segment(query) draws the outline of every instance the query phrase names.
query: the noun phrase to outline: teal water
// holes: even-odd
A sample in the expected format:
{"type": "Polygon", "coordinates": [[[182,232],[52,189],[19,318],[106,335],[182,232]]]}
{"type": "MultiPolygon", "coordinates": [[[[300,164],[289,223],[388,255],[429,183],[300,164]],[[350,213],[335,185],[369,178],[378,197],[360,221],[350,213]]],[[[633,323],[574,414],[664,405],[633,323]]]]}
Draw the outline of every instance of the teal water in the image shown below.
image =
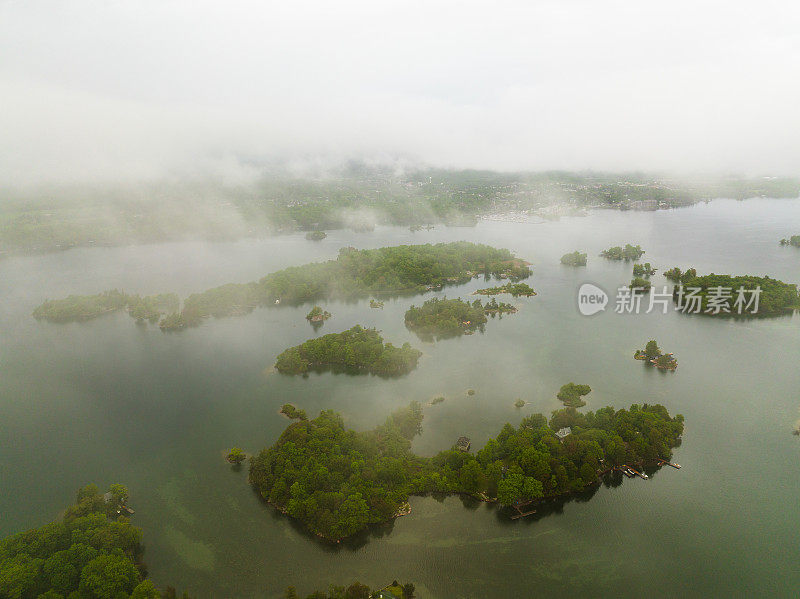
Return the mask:
{"type": "MultiPolygon", "coordinates": [[[[82,484],[124,482],[130,489],[135,523],[143,528],[150,574],[158,584],[187,588],[198,597],[279,597],[289,583],[304,592],[355,579],[379,587],[395,579],[415,581],[420,598],[526,597],[535,595],[696,596],[794,596],[800,582],[799,439],[789,433],[800,416],[800,316],[741,322],[667,313],[579,315],[575,297],[581,283],[592,282],[611,292],[630,280],[630,266],[595,257],[604,248],[629,242],[641,244],[659,273],[653,279],[658,287],[666,281],[659,272],[676,265],[704,272],[762,274],[800,283],[800,249],[778,247],[777,240],[800,231],[800,202],[786,200],[716,201],[690,208],[646,213],[602,211],[540,224],[483,222],[474,228],[444,228],[412,233],[403,228],[379,228],[371,233],[332,232],[323,242],[308,242],[302,235],[220,244],[181,243],[133,247],[79,249],[51,255],[13,258],[0,262],[0,536],[55,519],[82,484]],[[339,548],[321,544],[261,502],[246,483],[246,469],[236,472],[222,460],[222,451],[236,444],[252,453],[274,442],[288,421],[276,412],[287,401],[314,413],[334,408],[356,429],[372,428],[398,406],[444,394],[446,402],[425,409],[424,433],[413,442],[417,452],[430,456],[466,433],[477,449],[506,422],[517,423],[525,414],[557,410],[556,390],[567,381],[591,384],[588,408],[659,402],[686,417],[686,433],[674,456],[683,469],[662,469],[649,481],[633,479],[542,511],[537,517],[511,523],[489,506],[454,499],[412,498],[413,513],[339,548]],[[388,300],[383,310],[370,309],[367,302],[325,304],[334,316],[319,330],[319,335],[359,324],[378,327],[392,343],[408,341],[425,352],[417,370],[398,380],[328,374],[289,378],[268,372],[278,352],[315,334],[303,317],[310,306],[260,309],[245,317],[216,320],[175,335],[136,325],[123,313],[84,323],[57,325],[35,321],[29,314],[41,300],[116,287],[139,293],[177,291],[183,295],[227,282],[252,280],[285,266],[334,257],[340,246],[373,247],[464,239],[506,247],[533,263],[536,297],[516,299],[520,312],[488,323],[484,334],[425,344],[403,328],[403,311],[425,297],[388,300]],[[651,337],[677,356],[680,365],[676,373],[653,371],[631,357],[651,337]],[[577,248],[590,253],[587,268],[562,268],[558,257],[577,248]],[[518,396],[530,403],[520,410],[512,406],[518,396]]],[[[463,296],[484,283],[477,280],[441,294],[463,296]]]]}

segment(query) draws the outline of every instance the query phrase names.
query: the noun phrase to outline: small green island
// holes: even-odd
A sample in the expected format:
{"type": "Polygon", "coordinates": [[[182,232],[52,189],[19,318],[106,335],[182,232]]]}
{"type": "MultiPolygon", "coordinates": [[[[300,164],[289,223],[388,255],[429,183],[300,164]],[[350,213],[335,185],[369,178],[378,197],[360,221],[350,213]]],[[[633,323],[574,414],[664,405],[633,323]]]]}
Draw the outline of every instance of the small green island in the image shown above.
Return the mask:
{"type": "Polygon", "coordinates": [[[585,406],[586,402],[581,398],[586,395],[587,395],[591,392],[591,388],[589,385],[581,384],[575,384],[571,382],[562,386],[557,394],[557,398],[565,404],[565,406],[573,408],[579,408],[585,406]]]}
{"type": "Polygon", "coordinates": [[[780,240],[780,245],[785,246],[790,246],[800,248],[800,235],[794,235],[788,238],[784,238],[780,240]]]}
{"type": "Polygon", "coordinates": [[[142,530],[131,525],[127,515],[134,511],[127,507],[128,491],[122,484],[112,484],[104,495],[95,484],[89,484],[78,491],[76,503],[68,508],[61,519],[37,529],[33,529],[10,536],[0,541],[0,597],[19,599],[107,598],[144,599],[176,599],[175,588],[168,587],[160,592],[146,576],[146,567],[143,560],[142,530]]]}
{"type": "Polygon", "coordinates": [[[247,455],[241,448],[237,447],[233,447],[227,455],[226,460],[233,465],[237,466],[247,459],[247,455]]]}
{"type": "Polygon", "coordinates": [[[407,343],[398,348],[389,343],[385,343],[377,330],[356,326],[343,332],[324,335],[286,350],[277,357],[275,367],[278,372],[289,375],[304,374],[311,370],[321,372],[327,370],[357,374],[369,373],[384,377],[392,377],[407,374],[416,367],[421,352],[413,348],[407,343]]]}
{"type": "Polygon", "coordinates": [[[649,262],[644,263],[635,263],[633,266],[633,277],[650,277],[656,273],[657,269],[653,268],[649,262]]]}
{"type": "Polygon", "coordinates": [[[655,340],[649,340],[644,349],[637,350],[634,354],[634,359],[641,360],[660,369],[674,371],[677,367],[677,361],[672,353],[663,353],[655,340]]]}
{"type": "Polygon", "coordinates": [[[570,253],[565,254],[561,257],[560,261],[562,265],[571,266],[587,266],[587,253],[583,253],[577,250],[570,253]]]}
{"type": "Polygon", "coordinates": [[[90,320],[106,314],[126,309],[131,317],[139,323],[149,322],[156,323],[163,314],[177,311],[180,305],[180,300],[176,294],[162,294],[147,296],[132,295],[116,289],[93,295],[71,295],[66,298],[55,300],[46,300],[34,310],[33,315],[36,319],[59,323],[90,320]]]}
{"type": "Polygon", "coordinates": [[[310,312],[305,317],[309,322],[314,323],[321,323],[331,318],[332,314],[328,311],[324,310],[319,306],[314,306],[310,312]]]}
{"type": "Polygon", "coordinates": [[[615,246],[607,249],[601,252],[600,256],[611,260],[620,261],[634,261],[639,259],[646,252],[638,245],[627,244],[623,247],[619,246],[615,246]]]}
{"type": "Polygon", "coordinates": [[[535,291],[526,283],[508,283],[504,285],[488,288],[479,289],[473,292],[473,295],[490,295],[509,294],[515,297],[523,296],[528,297],[537,295],[535,291]]]}
{"type": "Polygon", "coordinates": [[[415,402],[396,412],[374,430],[361,432],[345,428],[341,415],[326,409],[316,418],[290,424],[273,446],[263,450],[250,461],[249,481],[266,502],[299,522],[311,533],[335,543],[370,526],[410,513],[408,496],[432,493],[459,494],[516,508],[553,497],[575,493],[599,482],[604,475],[625,464],[657,466],[669,459],[683,432],[683,416],[671,417],[662,405],[632,405],[628,410],[608,407],[583,414],[571,407],[554,412],[549,421],[539,413],[524,418],[517,429],[508,424],[476,454],[470,453],[468,440],[430,458],[413,454],[410,441],[421,432],[423,413],[420,403],[415,402]]]}
{"type": "Polygon", "coordinates": [[[327,235],[324,231],[316,230],[314,231],[310,231],[306,233],[305,238],[311,241],[320,241],[326,238],[327,235]]]}
{"type": "Polygon", "coordinates": [[[369,304],[371,309],[382,309],[384,306],[384,302],[373,299],[370,299],[370,303],[369,304]]]}
{"type": "Polygon", "coordinates": [[[673,298],[679,311],[688,314],[699,314],[715,317],[734,317],[738,318],[769,317],[787,315],[800,308],[800,293],[796,284],[791,284],[766,276],[762,277],[751,275],[736,276],[712,274],[701,276],[680,276],[680,282],[673,287],[673,298]]]}
{"type": "Polygon", "coordinates": [[[496,298],[493,297],[489,302],[484,305],[484,313],[493,317],[497,315],[508,314],[513,314],[518,312],[518,308],[511,304],[503,302],[497,302],[496,298]]]}
{"type": "Polygon", "coordinates": [[[487,320],[481,300],[470,303],[460,299],[433,298],[426,301],[419,307],[413,305],[405,312],[405,325],[422,339],[428,341],[455,337],[482,329],[487,320]]]}

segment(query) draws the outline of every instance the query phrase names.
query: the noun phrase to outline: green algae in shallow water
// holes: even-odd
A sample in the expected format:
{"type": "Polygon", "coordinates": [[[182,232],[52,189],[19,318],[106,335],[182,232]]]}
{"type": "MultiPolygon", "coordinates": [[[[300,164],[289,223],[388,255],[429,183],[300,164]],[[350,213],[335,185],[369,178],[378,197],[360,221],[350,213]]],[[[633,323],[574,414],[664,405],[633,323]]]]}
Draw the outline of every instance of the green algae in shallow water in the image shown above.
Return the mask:
{"type": "Polygon", "coordinates": [[[164,531],[164,536],[166,541],[177,555],[189,566],[196,569],[207,571],[213,571],[215,568],[215,558],[212,546],[201,541],[194,540],[182,532],[169,524],[164,531]]]}

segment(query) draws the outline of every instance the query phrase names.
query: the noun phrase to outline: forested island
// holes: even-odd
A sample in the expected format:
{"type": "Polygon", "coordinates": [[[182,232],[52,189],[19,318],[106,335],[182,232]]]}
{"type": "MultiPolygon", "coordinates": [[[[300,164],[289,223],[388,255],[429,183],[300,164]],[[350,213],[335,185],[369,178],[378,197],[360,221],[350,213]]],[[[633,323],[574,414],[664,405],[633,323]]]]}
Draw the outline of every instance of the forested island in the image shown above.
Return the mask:
{"type": "Polygon", "coordinates": [[[11,599],[175,599],[176,591],[169,587],[160,592],[146,576],[146,569],[142,561],[143,551],[141,530],[131,525],[129,519],[118,515],[125,510],[129,492],[122,484],[111,485],[108,492],[103,495],[93,483],[78,491],[76,504],[68,508],[61,520],[8,537],[0,542],[0,597],[11,599]]]}
{"type": "Polygon", "coordinates": [[[649,262],[641,264],[642,263],[635,263],[633,266],[633,277],[649,277],[655,274],[657,269],[653,268],[649,262]]]}
{"type": "Polygon", "coordinates": [[[582,253],[576,250],[575,252],[569,253],[563,255],[560,260],[561,264],[569,266],[586,266],[587,262],[587,253],[582,253]]]}
{"type": "Polygon", "coordinates": [[[431,298],[418,307],[412,305],[405,314],[405,323],[407,328],[413,331],[422,339],[427,341],[448,338],[472,333],[476,330],[483,330],[483,326],[487,321],[486,315],[506,314],[517,312],[517,308],[510,304],[499,302],[494,298],[484,306],[479,298],[470,303],[460,299],[450,299],[444,298],[431,298]]]}
{"type": "Polygon", "coordinates": [[[624,248],[620,246],[615,246],[607,249],[601,252],[600,256],[611,260],[622,261],[636,261],[646,252],[638,245],[625,244],[624,248]]]}
{"type": "Polygon", "coordinates": [[[264,499],[280,511],[302,522],[309,531],[333,542],[352,535],[373,524],[384,522],[408,511],[408,496],[432,493],[455,493],[512,506],[575,492],[597,482],[604,473],[621,464],[656,464],[659,459],[669,459],[683,431],[683,416],[671,417],[662,405],[632,405],[629,410],[607,407],[583,414],[571,407],[554,412],[549,422],[541,413],[524,418],[517,429],[508,424],[476,454],[454,448],[427,459],[411,453],[411,438],[420,433],[423,416],[421,404],[415,402],[391,415],[384,424],[366,433],[346,429],[340,415],[327,409],[314,419],[291,423],[272,447],[263,450],[250,461],[249,481],[264,499]]]}
{"type": "Polygon", "coordinates": [[[503,285],[489,288],[478,289],[472,294],[481,295],[490,295],[509,294],[515,297],[523,296],[528,297],[535,296],[536,292],[526,283],[507,283],[503,285]]]}
{"type": "Polygon", "coordinates": [[[711,274],[702,276],[681,276],[673,291],[673,298],[679,310],[685,313],[722,317],[744,317],[777,316],[789,314],[794,310],[800,309],[800,296],[797,285],[788,283],[766,276],[762,277],[750,275],[736,276],[711,274]]]}
{"type": "Polygon", "coordinates": [[[660,369],[674,371],[677,367],[677,361],[672,353],[663,353],[655,340],[649,340],[643,350],[637,350],[634,354],[634,359],[646,361],[645,363],[653,365],[660,369]]]}
{"type": "Polygon", "coordinates": [[[578,408],[585,406],[586,402],[581,397],[587,395],[591,392],[591,388],[589,385],[581,384],[576,384],[571,382],[562,386],[557,394],[557,398],[563,402],[567,407],[578,408]]]}
{"type": "Polygon", "coordinates": [[[180,300],[176,294],[163,294],[147,296],[132,295],[116,289],[93,295],[71,295],[66,298],[57,300],[47,300],[36,308],[33,313],[34,318],[60,323],[89,320],[105,314],[125,309],[138,322],[148,321],[152,323],[156,323],[163,314],[177,311],[180,305],[180,300]]]}
{"type": "Polygon", "coordinates": [[[320,241],[326,238],[327,234],[323,231],[316,230],[314,231],[309,231],[305,236],[306,239],[312,241],[320,241]]]}
{"type": "Polygon", "coordinates": [[[787,245],[795,247],[800,249],[800,235],[794,235],[789,238],[784,238],[780,240],[780,245],[787,245]]]}
{"type": "Polygon", "coordinates": [[[314,306],[309,312],[306,316],[306,318],[309,322],[316,323],[320,323],[331,318],[332,314],[328,311],[324,310],[319,306],[314,306]]]}
{"type": "MultiPolygon", "coordinates": [[[[336,260],[293,267],[269,274],[256,282],[240,284],[231,283],[191,295],[185,299],[182,312],[169,314],[159,324],[163,330],[177,330],[200,324],[204,318],[229,316],[245,314],[262,305],[296,304],[323,299],[359,298],[374,295],[395,295],[420,293],[448,285],[465,283],[475,276],[493,276],[516,281],[531,276],[531,270],[524,261],[517,258],[507,250],[466,242],[408,245],[365,250],[342,248],[336,260]]],[[[96,296],[72,296],[64,300],[47,301],[34,311],[34,316],[55,320],[72,314],[72,319],[85,319],[85,313],[90,318],[108,310],[106,304],[117,300],[100,294],[96,296]]],[[[117,309],[123,307],[128,304],[126,298],[117,309]]]]}
{"type": "Polygon", "coordinates": [[[413,331],[423,340],[443,339],[462,335],[466,332],[481,329],[487,320],[482,303],[479,299],[470,303],[460,299],[434,298],[425,301],[421,307],[412,306],[405,312],[405,324],[407,328],[413,331]]]}
{"type": "Polygon", "coordinates": [[[324,335],[286,350],[277,357],[275,367],[278,372],[291,375],[304,374],[311,370],[318,371],[331,370],[356,374],[364,374],[369,373],[385,377],[399,376],[408,373],[416,367],[421,352],[413,348],[406,342],[399,348],[384,342],[377,329],[367,329],[357,325],[343,332],[324,335]]]}

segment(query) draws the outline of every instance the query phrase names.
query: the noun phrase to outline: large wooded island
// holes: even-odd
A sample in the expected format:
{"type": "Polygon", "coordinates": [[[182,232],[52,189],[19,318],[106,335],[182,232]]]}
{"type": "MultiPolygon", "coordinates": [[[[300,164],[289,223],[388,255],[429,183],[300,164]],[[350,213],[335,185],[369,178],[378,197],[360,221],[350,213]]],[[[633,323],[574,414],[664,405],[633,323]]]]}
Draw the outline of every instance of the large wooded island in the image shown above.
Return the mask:
{"type": "Polygon", "coordinates": [[[668,459],[683,431],[683,416],[671,417],[662,405],[632,405],[629,410],[606,407],[584,415],[571,408],[555,411],[549,422],[541,413],[523,419],[518,429],[508,424],[476,454],[453,448],[428,459],[411,452],[411,439],[421,431],[422,408],[416,401],[391,415],[384,424],[371,431],[359,432],[345,428],[342,417],[332,411],[323,411],[316,419],[291,423],[272,447],[263,450],[251,460],[249,480],[265,500],[284,513],[302,522],[313,534],[336,542],[371,525],[387,521],[408,510],[408,497],[432,492],[465,494],[504,505],[519,505],[537,500],[577,492],[598,481],[602,473],[622,464],[656,464],[659,459],[668,459]]]}

